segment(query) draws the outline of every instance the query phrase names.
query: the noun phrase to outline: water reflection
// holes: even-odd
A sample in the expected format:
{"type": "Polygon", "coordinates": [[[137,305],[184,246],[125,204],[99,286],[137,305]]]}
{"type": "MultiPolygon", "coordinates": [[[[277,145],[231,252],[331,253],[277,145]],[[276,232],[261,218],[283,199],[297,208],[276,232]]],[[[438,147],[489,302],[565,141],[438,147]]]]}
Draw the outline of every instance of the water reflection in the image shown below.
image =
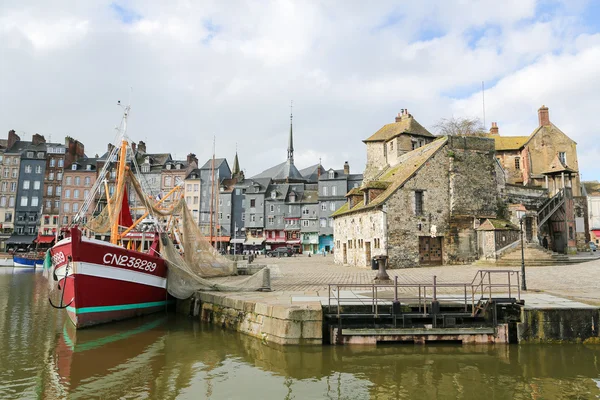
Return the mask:
{"type": "Polygon", "coordinates": [[[40,274],[1,274],[0,281],[0,398],[153,398],[162,399],[189,398],[228,399],[232,398],[289,399],[421,398],[480,399],[485,396],[495,399],[530,399],[593,398],[600,396],[598,359],[600,348],[580,345],[528,346],[432,346],[395,345],[354,347],[282,347],[171,315],[164,314],[76,331],[63,315],[48,307],[46,282],[40,274]]]}

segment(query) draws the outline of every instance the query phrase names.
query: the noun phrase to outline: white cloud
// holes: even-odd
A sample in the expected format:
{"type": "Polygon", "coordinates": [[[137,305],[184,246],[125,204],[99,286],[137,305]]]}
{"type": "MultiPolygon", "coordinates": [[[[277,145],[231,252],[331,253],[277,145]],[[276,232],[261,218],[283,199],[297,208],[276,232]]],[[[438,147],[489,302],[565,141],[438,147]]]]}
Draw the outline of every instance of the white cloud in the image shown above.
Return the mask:
{"type": "Polygon", "coordinates": [[[85,143],[88,155],[103,152],[120,117],[115,101],[127,99],[130,85],[133,89],[133,109],[130,126],[131,137],[147,141],[149,151],[170,151],[180,156],[194,151],[201,160],[211,155],[213,135],[217,137],[217,153],[232,160],[237,142],[242,166],[250,176],[285,159],[289,126],[289,101],[294,99],[296,164],[300,168],[315,164],[321,158],[325,167],[340,168],[347,159],[354,173],[363,169],[366,155],[362,140],[393,119],[400,108],[407,108],[424,125],[430,127],[438,120],[451,114],[481,116],[481,81],[492,87],[486,91],[486,120],[499,122],[502,134],[529,134],[537,124],[536,109],[542,104],[549,105],[552,120],[579,143],[580,165],[585,177],[600,177],[600,171],[594,164],[599,154],[594,135],[596,98],[599,82],[595,68],[600,60],[600,29],[584,25],[585,1],[563,3],[514,0],[503,2],[488,0],[471,1],[377,2],[314,2],[292,1],[252,2],[128,1],[122,5],[137,17],[126,24],[111,6],[112,1],[93,3],[62,0],[49,4],[25,1],[0,5],[0,59],[9,61],[0,64],[0,129],[52,135],[53,141],[69,133],[85,143]]]}

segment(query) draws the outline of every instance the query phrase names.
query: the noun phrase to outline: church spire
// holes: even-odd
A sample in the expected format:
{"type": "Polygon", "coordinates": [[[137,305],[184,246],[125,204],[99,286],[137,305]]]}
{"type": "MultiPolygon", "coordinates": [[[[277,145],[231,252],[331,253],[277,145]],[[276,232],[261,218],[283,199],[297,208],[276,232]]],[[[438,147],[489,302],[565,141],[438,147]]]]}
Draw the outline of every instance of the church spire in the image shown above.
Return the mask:
{"type": "Polygon", "coordinates": [[[293,106],[293,102],[292,100],[290,107],[290,129],[288,146],[287,153],[287,160],[292,164],[294,163],[293,156],[294,149],[293,148],[293,122],[292,124],[293,118],[292,108],[293,106]]]}
{"type": "Polygon", "coordinates": [[[232,178],[236,179],[240,182],[244,180],[243,173],[240,169],[238,156],[237,147],[237,142],[236,145],[236,150],[233,165],[232,174],[232,178]]]}

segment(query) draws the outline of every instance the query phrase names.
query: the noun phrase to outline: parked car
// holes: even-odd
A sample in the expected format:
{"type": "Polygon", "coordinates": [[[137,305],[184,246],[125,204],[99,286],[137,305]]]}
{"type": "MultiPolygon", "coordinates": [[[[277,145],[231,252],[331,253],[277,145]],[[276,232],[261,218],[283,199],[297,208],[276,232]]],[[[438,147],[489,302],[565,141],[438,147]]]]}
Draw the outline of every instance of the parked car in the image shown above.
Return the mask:
{"type": "Polygon", "coordinates": [[[268,252],[267,251],[267,255],[271,257],[289,257],[293,256],[294,252],[292,248],[284,247],[280,247],[268,252]]]}
{"type": "Polygon", "coordinates": [[[590,251],[594,251],[593,252],[597,251],[597,245],[592,241],[589,242],[590,251]]]}

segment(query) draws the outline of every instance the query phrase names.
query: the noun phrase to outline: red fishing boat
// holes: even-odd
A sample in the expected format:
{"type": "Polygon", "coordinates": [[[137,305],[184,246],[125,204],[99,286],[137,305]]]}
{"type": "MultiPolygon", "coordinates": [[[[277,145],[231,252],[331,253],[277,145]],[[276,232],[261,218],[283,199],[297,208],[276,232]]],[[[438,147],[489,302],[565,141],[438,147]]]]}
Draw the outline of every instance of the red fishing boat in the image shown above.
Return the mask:
{"type": "MultiPolygon", "coordinates": [[[[65,308],[72,323],[78,328],[119,320],[163,310],[169,300],[167,292],[167,265],[159,253],[161,228],[156,224],[139,229],[148,215],[149,210],[134,222],[129,210],[126,182],[134,178],[126,166],[128,144],[124,137],[129,106],[125,108],[122,126],[123,140],[107,158],[106,166],[115,160],[117,165],[116,188],[114,195],[110,197],[107,182],[103,180],[107,201],[103,216],[104,220],[95,227],[103,225],[104,238],[110,236],[110,241],[95,239],[89,232],[96,230],[88,224],[76,223],[64,230],[66,237],[55,244],[50,251],[54,280],[58,282],[58,301],[55,295],[51,304],[57,308],[65,308]]],[[[176,187],[154,206],[159,204],[180,188],[176,187]]],[[[107,176],[108,170],[103,169],[99,177],[107,176]]],[[[99,189],[102,183],[99,178],[94,189],[99,189]]],[[[76,216],[74,220],[82,220],[76,216]]]]}

